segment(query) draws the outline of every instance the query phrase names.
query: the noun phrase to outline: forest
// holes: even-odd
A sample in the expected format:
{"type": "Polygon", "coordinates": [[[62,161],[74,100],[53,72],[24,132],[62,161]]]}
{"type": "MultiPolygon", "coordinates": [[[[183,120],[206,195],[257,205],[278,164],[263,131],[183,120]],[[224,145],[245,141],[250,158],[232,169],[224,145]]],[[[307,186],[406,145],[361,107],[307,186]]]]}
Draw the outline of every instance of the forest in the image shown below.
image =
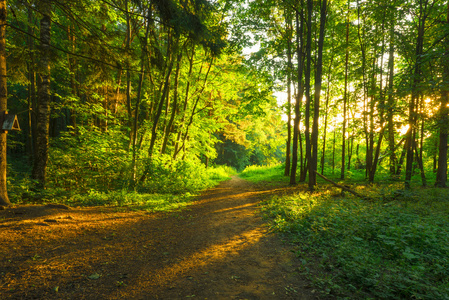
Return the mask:
{"type": "Polygon", "coordinates": [[[203,296],[214,300],[219,290],[230,298],[272,299],[273,295],[324,297],[387,299],[447,299],[449,295],[449,192],[447,186],[449,115],[449,3],[439,0],[89,0],[0,0],[0,223],[0,297],[76,298],[133,299],[151,295],[167,299],[203,296]],[[247,288],[266,263],[276,276],[260,276],[264,288],[243,292],[233,286],[247,288]],[[290,248],[284,253],[294,253],[298,266],[287,276],[287,255],[271,251],[290,248]],[[273,241],[262,218],[289,243],[273,241]]]}
{"type": "Polygon", "coordinates": [[[182,182],[193,170],[204,173],[208,166],[229,165],[240,171],[249,165],[283,163],[291,184],[307,181],[311,191],[316,185],[316,173],[330,173],[342,180],[354,171],[363,170],[367,181],[374,182],[378,171],[392,180],[402,180],[406,189],[411,187],[413,178],[420,176],[413,184],[446,186],[447,171],[448,89],[446,79],[448,72],[448,6],[442,1],[395,2],[383,1],[230,1],[19,1],[3,1],[2,40],[2,86],[2,111],[16,115],[20,130],[2,134],[2,204],[25,197],[38,198],[45,193],[127,190],[154,191],[163,189],[162,174],[182,182]]]}

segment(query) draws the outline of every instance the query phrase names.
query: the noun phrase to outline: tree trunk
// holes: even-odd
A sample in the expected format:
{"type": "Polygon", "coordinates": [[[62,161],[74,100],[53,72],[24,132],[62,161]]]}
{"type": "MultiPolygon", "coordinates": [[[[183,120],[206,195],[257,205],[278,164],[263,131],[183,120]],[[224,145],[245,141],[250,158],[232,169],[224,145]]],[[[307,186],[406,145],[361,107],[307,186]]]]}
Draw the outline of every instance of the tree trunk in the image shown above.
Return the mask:
{"type": "Polygon", "coordinates": [[[34,166],[33,167],[32,176],[37,182],[37,188],[44,188],[46,181],[46,171],[48,160],[49,127],[50,115],[50,53],[51,31],[50,4],[46,1],[41,3],[43,15],[40,24],[40,59],[38,65],[39,74],[38,95],[38,102],[36,116],[36,142],[34,166]]]}
{"type": "Polygon", "coordinates": [[[407,133],[406,167],[406,172],[404,185],[406,189],[412,188],[411,187],[410,183],[413,171],[414,151],[413,149],[415,141],[416,131],[416,122],[417,118],[416,113],[416,104],[419,98],[419,85],[421,81],[421,56],[423,49],[425,27],[425,23],[427,16],[425,12],[428,4],[428,0],[421,0],[419,4],[418,27],[418,31],[415,54],[415,60],[414,71],[412,81],[412,93],[409,105],[409,129],[407,133]]]}
{"type": "Polygon", "coordinates": [[[395,128],[393,119],[395,108],[395,103],[393,95],[394,81],[394,29],[395,23],[394,18],[391,22],[390,36],[389,55],[388,67],[389,71],[388,89],[387,112],[388,139],[389,159],[390,175],[395,177],[396,171],[395,173],[397,158],[395,152],[395,128]]]}
{"type": "MultiPolygon", "coordinates": [[[[332,68],[334,57],[332,54],[328,69],[328,75],[327,88],[326,95],[325,110],[324,114],[325,116],[325,120],[323,138],[323,142],[321,162],[321,174],[325,175],[324,174],[325,155],[326,145],[327,132],[328,124],[329,101],[330,99],[330,87],[332,71],[332,68]]],[[[334,34],[332,32],[332,36],[331,40],[333,40],[333,38],[334,34]]],[[[332,44],[332,48],[333,50],[333,46],[332,44]]]]}
{"type": "Polygon", "coordinates": [[[179,149],[181,145],[182,131],[182,127],[184,126],[186,113],[190,96],[189,94],[190,90],[192,74],[193,72],[193,68],[195,52],[195,46],[192,46],[192,53],[190,57],[189,56],[189,55],[187,50],[186,53],[189,63],[189,71],[187,77],[188,79],[185,91],[183,110],[182,116],[180,124],[182,124],[181,128],[178,131],[174,149],[173,160],[176,160],[179,149]]]}
{"type": "Polygon", "coordinates": [[[311,184],[310,179],[313,180],[314,178],[311,172],[313,170],[314,164],[312,157],[312,149],[310,123],[311,97],[311,79],[312,47],[312,26],[313,4],[313,0],[307,0],[307,23],[306,21],[307,29],[306,52],[305,84],[304,82],[305,90],[306,105],[305,108],[305,129],[306,151],[306,158],[308,162],[309,180],[309,190],[311,184]]]}
{"type": "MultiPolygon", "coordinates": [[[[131,77],[130,68],[131,66],[129,60],[126,63],[127,68],[126,75],[126,101],[128,117],[128,127],[132,129],[132,115],[131,92],[131,77]]],[[[131,40],[131,24],[129,8],[129,4],[128,0],[125,1],[126,25],[127,23],[126,30],[126,44],[125,49],[128,54],[130,50],[131,40]]],[[[128,146],[128,150],[131,148],[134,137],[132,136],[134,132],[131,129],[130,134],[130,138],[128,146]]]]}
{"type": "Polygon", "coordinates": [[[163,154],[165,153],[174,122],[175,118],[178,108],[178,92],[179,78],[181,63],[182,56],[182,52],[180,52],[177,57],[177,62],[174,81],[173,102],[173,106],[169,121],[166,127],[165,132],[164,140],[162,145],[161,152],[163,154]]]}
{"type": "Polygon", "coordinates": [[[342,150],[341,167],[341,171],[340,178],[343,179],[345,178],[345,154],[346,149],[345,148],[346,140],[345,134],[346,136],[346,124],[347,104],[348,74],[349,52],[349,0],[348,3],[348,7],[346,25],[346,35],[345,66],[345,80],[344,85],[343,108],[343,112],[342,145],[342,150]]]}
{"type": "MultiPolygon", "coordinates": [[[[3,114],[7,111],[7,80],[6,57],[6,25],[7,7],[6,0],[1,0],[0,3],[0,113],[3,114]]],[[[11,205],[8,195],[7,190],[7,132],[0,129],[0,206],[7,206],[11,205]]]]}
{"type": "MultiPolygon", "coordinates": [[[[439,146],[438,167],[437,169],[435,186],[440,187],[446,187],[447,179],[447,162],[448,142],[449,120],[449,78],[449,37],[446,37],[445,40],[446,51],[442,59],[443,65],[443,82],[441,92],[440,119],[439,124],[440,126],[439,131],[439,146]]],[[[448,3],[446,25],[447,27],[449,24],[449,5],[448,3]]]]}
{"type": "Polygon", "coordinates": [[[145,59],[147,52],[147,48],[149,33],[150,24],[149,24],[151,8],[148,8],[148,13],[146,25],[146,30],[144,39],[142,45],[140,63],[140,69],[138,85],[137,90],[136,104],[135,109],[133,129],[132,152],[132,171],[133,169],[132,178],[132,184],[134,185],[136,184],[137,168],[137,138],[139,126],[139,120],[141,97],[142,91],[145,72],[145,59]]]}
{"type": "Polygon", "coordinates": [[[318,145],[319,123],[319,115],[320,99],[322,84],[322,63],[324,40],[325,30],[327,11],[327,0],[323,0],[321,4],[320,23],[320,33],[318,43],[318,48],[316,70],[315,76],[314,99],[314,108],[312,134],[311,141],[312,151],[311,160],[309,164],[309,190],[313,191],[316,184],[316,175],[318,164],[318,145]]]}
{"type": "MultiPolygon", "coordinates": [[[[29,62],[27,63],[28,69],[28,78],[29,82],[28,87],[28,126],[29,128],[27,146],[28,150],[29,162],[32,164],[34,160],[35,136],[35,118],[34,111],[36,107],[36,80],[35,59],[34,52],[35,48],[34,43],[34,39],[31,37],[35,34],[32,26],[28,24],[28,33],[29,35],[27,39],[29,54],[30,52],[29,62]]],[[[29,24],[33,24],[33,14],[30,9],[28,12],[28,20],[29,24]]]]}
{"type": "Polygon", "coordinates": [[[292,21],[290,16],[290,12],[287,12],[288,16],[286,17],[287,37],[287,130],[286,153],[286,160],[285,165],[284,176],[290,176],[291,159],[290,155],[291,147],[291,83],[292,61],[291,41],[292,25],[292,21]]]}
{"type": "Polygon", "coordinates": [[[295,114],[293,130],[293,136],[292,159],[292,166],[290,174],[290,184],[292,185],[296,184],[296,176],[298,160],[298,147],[299,135],[300,111],[300,107],[302,99],[302,89],[303,59],[302,55],[303,41],[303,0],[301,0],[300,6],[301,4],[300,12],[296,9],[296,36],[298,68],[297,72],[298,88],[295,104],[295,114]]]}

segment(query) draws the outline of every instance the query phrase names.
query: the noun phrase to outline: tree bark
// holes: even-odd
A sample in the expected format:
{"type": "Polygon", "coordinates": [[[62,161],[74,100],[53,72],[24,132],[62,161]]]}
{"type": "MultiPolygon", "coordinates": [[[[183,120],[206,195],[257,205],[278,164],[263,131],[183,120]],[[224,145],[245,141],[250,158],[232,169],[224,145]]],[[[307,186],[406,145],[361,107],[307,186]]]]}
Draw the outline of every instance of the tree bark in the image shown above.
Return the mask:
{"type": "Polygon", "coordinates": [[[36,116],[36,142],[34,166],[33,167],[32,176],[37,182],[37,188],[44,188],[46,181],[46,172],[48,160],[50,108],[51,95],[50,94],[50,52],[51,32],[50,3],[44,0],[41,4],[43,16],[40,21],[40,59],[38,63],[39,76],[38,93],[38,102],[36,116]]]}
{"type": "Polygon", "coordinates": [[[309,190],[313,191],[317,183],[316,181],[316,177],[318,165],[318,145],[319,123],[319,114],[320,100],[322,85],[322,73],[324,38],[327,13],[327,0],[323,0],[321,4],[320,21],[320,30],[318,44],[318,48],[315,78],[314,95],[314,101],[313,120],[311,141],[312,151],[311,156],[311,160],[309,163],[309,190]]]}
{"type": "Polygon", "coordinates": [[[341,169],[340,178],[343,179],[345,178],[345,150],[346,152],[345,146],[346,136],[345,138],[346,132],[346,121],[347,107],[347,103],[348,75],[349,52],[349,0],[348,3],[348,7],[346,25],[346,37],[345,64],[345,80],[344,85],[343,108],[343,117],[342,140],[342,148],[341,169]]]}
{"type": "MultiPolygon", "coordinates": [[[[0,113],[4,113],[7,109],[7,80],[6,57],[6,27],[7,7],[6,0],[1,0],[0,3],[0,113]]],[[[7,190],[7,141],[6,132],[0,129],[0,206],[7,206],[11,205],[8,195],[7,190]]]]}
{"type": "Polygon", "coordinates": [[[427,16],[426,12],[428,0],[420,0],[419,4],[418,25],[418,31],[415,54],[415,60],[414,71],[412,79],[412,93],[409,105],[409,129],[407,133],[406,170],[404,185],[406,189],[412,188],[411,187],[410,183],[413,171],[414,146],[416,134],[416,119],[417,121],[416,105],[419,98],[419,85],[421,81],[421,57],[423,49],[425,26],[427,16]]]}
{"type": "Polygon", "coordinates": [[[311,185],[310,180],[311,179],[313,180],[314,176],[311,173],[314,167],[314,163],[312,159],[312,146],[310,124],[310,114],[312,102],[311,99],[311,75],[312,53],[312,26],[313,4],[313,0],[307,0],[307,23],[306,21],[307,29],[306,52],[305,84],[305,96],[306,100],[305,113],[305,129],[306,151],[306,158],[308,162],[309,184],[309,190],[311,185]]]}
{"type": "MultiPolygon", "coordinates": [[[[330,91],[331,76],[332,68],[334,57],[334,55],[332,54],[328,69],[327,89],[326,93],[325,112],[324,111],[325,117],[323,139],[322,155],[321,160],[321,174],[325,175],[324,174],[325,155],[326,145],[327,132],[328,124],[328,113],[329,109],[330,91]]],[[[334,34],[332,32],[332,36],[331,40],[333,40],[333,38],[334,34]]],[[[333,45],[332,44],[332,48],[333,50],[333,45]]],[[[331,52],[334,53],[333,51],[331,52]]]]}
{"type": "Polygon", "coordinates": [[[150,15],[151,10],[149,6],[148,10],[148,14],[147,18],[145,36],[142,44],[141,51],[139,80],[138,82],[136,102],[134,120],[133,128],[132,153],[132,170],[133,168],[132,179],[133,185],[137,184],[136,183],[137,169],[137,138],[139,126],[139,120],[141,97],[145,72],[145,59],[147,52],[147,48],[149,33],[150,23],[149,25],[150,15]]]}
{"type": "MultiPolygon", "coordinates": [[[[443,82],[441,92],[441,100],[439,122],[439,146],[438,150],[439,154],[438,159],[438,166],[437,170],[435,186],[440,187],[446,187],[447,181],[447,157],[448,147],[449,115],[449,46],[449,37],[446,37],[445,42],[446,51],[442,59],[443,65],[443,82]]],[[[448,3],[447,12],[446,26],[449,26],[449,5],[448,3]]]]}
{"type": "Polygon", "coordinates": [[[298,67],[297,71],[298,89],[296,97],[295,106],[294,110],[295,114],[293,130],[293,136],[292,159],[292,165],[290,175],[290,184],[295,186],[296,182],[296,176],[298,160],[298,145],[299,137],[300,109],[303,94],[302,93],[303,89],[302,85],[303,63],[302,51],[303,45],[303,0],[301,0],[300,7],[300,11],[296,10],[296,39],[298,67]]]}
{"type": "Polygon", "coordinates": [[[161,152],[163,154],[165,154],[170,135],[178,109],[178,93],[179,77],[180,73],[182,56],[182,52],[178,52],[180,53],[177,56],[177,62],[174,81],[173,101],[173,105],[172,110],[169,121],[166,127],[165,132],[164,140],[162,145],[161,152]]]}
{"type": "Polygon", "coordinates": [[[395,103],[393,95],[394,81],[394,33],[395,19],[391,20],[389,54],[388,69],[389,69],[388,92],[387,109],[388,139],[389,159],[390,175],[395,177],[396,173],[396,168],[397,158],[395,152],[395,134],[394,130],[395,128],[393,119],[395,108],[395,103]]]}
{"type": "Polygon", "coordinates": [[[286,19],[287,35],[287,94],[287,130],[286,153],[286,160],[285,165],[284,176],[290,176],[291,158],[291,116],[291,83],[292,61],[291,41],[292,25],[292,21],[290,16],[290,12],[287,12],[288,16],[286,19]]]}

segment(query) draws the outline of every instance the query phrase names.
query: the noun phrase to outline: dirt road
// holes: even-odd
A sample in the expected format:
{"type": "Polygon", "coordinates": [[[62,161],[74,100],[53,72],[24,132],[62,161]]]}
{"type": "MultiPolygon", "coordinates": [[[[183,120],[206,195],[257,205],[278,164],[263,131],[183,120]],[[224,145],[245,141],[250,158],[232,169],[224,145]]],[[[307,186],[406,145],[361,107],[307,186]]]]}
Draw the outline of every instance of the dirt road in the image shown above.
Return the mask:
{"type": "Polygon", "coordinates": [[[111,208],[64,209],[55,207],[35,206],[24,206],[0,211],[0,299],[230,299],[317,299],[316,294],[296,272],[299,265],[288,245],[284,244],[268,227],[259,214],[257,205],[266,195],[277,192],[271,188],[257,186],[235,177],[202,194],[192,206],[181,212],[165,214],[150,214],[143,212],[118,212],[111,208]]]}

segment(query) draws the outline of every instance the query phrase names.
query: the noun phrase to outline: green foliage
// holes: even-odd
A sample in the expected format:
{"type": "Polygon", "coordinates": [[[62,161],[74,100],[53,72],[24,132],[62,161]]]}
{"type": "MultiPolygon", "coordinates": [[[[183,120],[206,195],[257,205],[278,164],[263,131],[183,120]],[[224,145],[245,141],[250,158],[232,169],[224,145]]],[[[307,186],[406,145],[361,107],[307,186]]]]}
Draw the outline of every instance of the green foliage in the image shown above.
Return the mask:
{"type": "Polygon", "coordinates": [[[384,187],[383,197],[376,202],[368,202],[357,199],[336,197],[328,190],[318,194],[299,193],[293,196],[272,198],[265,203],[263,208],[266,214],[273,218],[275,227],[282,232],[286,233],[299,248],[298,255],[306,258],[311,254],[321,257],[320,265],[327,275],[317,273],[311,277],[326,292],[336,294],[350,293],[359,297],[367,297],[397,299],[449,299],[449,241],[448,192],[434,189],[428,189],[405,193],[384,187]]]}
{"type": "Polygon", "coordinates": [[[171,194],[194,193],[206,189],[215,185],[219,182],[229,178],[228,172],[236,172],[228,167],[220,167],[208,169],[195,158],[189,160],[173,161],[167,156],[159,156],[148,161],[150,171],[145,182],[138,187],[138,190],[147,193],[167,193],[171,194]]]}
{"type": "Polygon", "coordinates": [[[253,182],[262,182],[260,181],[275,182],[284,181],[286,177],[282,175],[284,171],[284,165],[278,164],[271,164],[273,165],[262,166],[254,165],[246,167],[240,174],[240,177],[253,182]]]}
{"type": "Polygon", "coordinates": [[[60,188],[68,190],[76,190],[80,192],[88,191],[92,189],[103,191],[119,188],[126,188],[130,177],[129,167],[130,163],[130,157],[126,150],[128,139],[119,131],[112,128],[106,133],[96,130],[89,131],[79,126],[77,133],[67,132],[63,133],[59,138],[53,140],[52,147],[50,148],[48,172],[49,186],[53,188],[60,188]]]}
{"type": "Polygon", "coordinates": [[[158,211],[170,211],[182,209],[191,204],[193,198],[191,194],[187,193],[175,195],[171,194],[143,193],[131,192],[124,190],[119,191],[114,191],[107,193],[106,192],[90,191],[86,195],[77,194],[65,200],[65,204],[73,206],[111,206],[124,207],[136,210],[145,210],[153,212],[158,211]]]}
{"type": "MultiPolygon", "coordinates": [[[[230,178],[236,171],[230,167],[218,166],[207,168],[194,156],[175,161],[168,155],[156,155],[147,162],[150,166],[150,172],[145,181],[138,185],[135,190],[131,190],[132,167],[130,154],[127,150],[129,140],[122,132],[110,127],[107,133],[96,129],[88,131],[82,127],[78,127],[76,132],[72,131],[63,134],[58,138],[53,139],[51,143],[48,171],[48,185],[45,190],[33,190],[34,182],[29,176],[30,167],[20,159],[14,160],[10,167],[9,193],[12,203],[40,203],[53,202],[62,203],[72,206],[90,206],[94,205],[128,207],[153,211],[164,211],[180,209],[190,204],[193,195],[222,181],[230,178]]],[[[146,168],[145,164],[141,163],[141,168],[146,168]]]]}

